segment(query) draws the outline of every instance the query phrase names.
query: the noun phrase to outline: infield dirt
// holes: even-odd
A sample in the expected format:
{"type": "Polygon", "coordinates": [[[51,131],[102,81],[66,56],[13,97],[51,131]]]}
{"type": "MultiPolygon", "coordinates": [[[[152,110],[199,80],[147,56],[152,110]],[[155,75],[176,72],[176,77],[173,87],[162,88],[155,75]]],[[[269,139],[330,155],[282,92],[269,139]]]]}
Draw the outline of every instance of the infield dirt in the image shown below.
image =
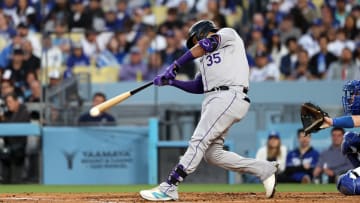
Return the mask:
{"type": "MultiPolygon", "coordinates": [[[[175,202],[247,202],[251,203],[272,202],[291,202],[302,203],[313,202],[311,203],[326,202],[332,203],[339,202],[344,202],[351,203],[360,202],[360,196],[345,196],[339,193],[333,192],[335,193],[324,192],[320,193],[316,192],[298,193],[281,192],[277,193],[273,199],[266,199],[263,193],[252,193],[248,192],[230,193],[191,193],[188,192],[184,193],[180,193],[180,200],[175,202]]],[[[136,193],[9,193],[0,195],[0,202],[4,202],[9,203],[13,202],[40,203],[58,203],[62,202],[90,203],[131,202],[146,202],[136,193]]]]}

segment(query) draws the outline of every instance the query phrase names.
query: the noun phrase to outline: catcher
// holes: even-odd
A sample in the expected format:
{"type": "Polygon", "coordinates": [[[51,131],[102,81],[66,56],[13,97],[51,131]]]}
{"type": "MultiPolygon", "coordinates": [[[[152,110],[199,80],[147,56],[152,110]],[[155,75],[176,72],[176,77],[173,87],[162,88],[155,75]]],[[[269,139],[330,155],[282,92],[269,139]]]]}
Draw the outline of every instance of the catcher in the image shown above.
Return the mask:
{"type": "MultiPolygon", "coordinates": [[[[312,104],[306,103],[301,107],[301,117],[306,133],[315,132],[321,129],[327,128],[332,126],[336,127],[349,128],[360,127],[360,80],[354,80],[346,83],[343,88],[344,94],[342,100],[345,116],[333,118],[329,117],[327,113],[320,108],[312,104]]],[[[341,148],[342,152],[351,162],[355,168],[340,176],[337,183],[337,189],[342,193],[346,195],[360,195],[360,134],[352,131],[345,133],[341,148]]]]}

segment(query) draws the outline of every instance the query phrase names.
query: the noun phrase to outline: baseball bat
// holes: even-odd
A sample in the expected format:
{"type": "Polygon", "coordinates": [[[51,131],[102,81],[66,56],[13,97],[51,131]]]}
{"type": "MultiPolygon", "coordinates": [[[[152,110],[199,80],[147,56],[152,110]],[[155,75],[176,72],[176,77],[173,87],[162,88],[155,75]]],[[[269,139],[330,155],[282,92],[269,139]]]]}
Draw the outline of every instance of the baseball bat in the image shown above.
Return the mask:
{"type": "Polygon", "coordinates": [[[115,105],[125,100],[131,96],[152,85],[153,83],[153,81],[151,81],[137,88],[126,92],[114,97],[107,100],[102,103],[95,106],[91,108],[90,113],[91,116],[98,116],[100,113],[105,111],[115,105]]]}

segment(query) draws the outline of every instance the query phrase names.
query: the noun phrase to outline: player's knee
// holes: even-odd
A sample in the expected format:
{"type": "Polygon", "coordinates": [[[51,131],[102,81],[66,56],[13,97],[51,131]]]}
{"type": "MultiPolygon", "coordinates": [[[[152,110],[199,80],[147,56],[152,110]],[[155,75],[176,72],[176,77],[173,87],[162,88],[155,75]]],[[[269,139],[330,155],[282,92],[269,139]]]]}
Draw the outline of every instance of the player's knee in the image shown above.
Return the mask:
{"type": "Polygon", "coordinates": [[[344,135],[343,141],[341,146],[341,150],[344,155],[347,154],[352,153],[356,153],[357,151],[356,147],[354,147],[355,142],[360,142],[360,138],[358,134],[354,132],[346,132],[344,135]]]}
{"type": "Polygon", "coordinates": [[[210,164],[217,165],[221,159],[221,157],[219,153],[218,153],[216,149],[209,149],[211,150],[207,150],[204,156],[204,160],[208,163],[210,164]]]}
{"type": "Polygon", "coordinates": [[[346,195],[360,195],[360,179],[357,174],[356,174],[352,171],[348,171],[348,172],[342,175],[338,178],[337,187],[338,191],[346,195]]]}

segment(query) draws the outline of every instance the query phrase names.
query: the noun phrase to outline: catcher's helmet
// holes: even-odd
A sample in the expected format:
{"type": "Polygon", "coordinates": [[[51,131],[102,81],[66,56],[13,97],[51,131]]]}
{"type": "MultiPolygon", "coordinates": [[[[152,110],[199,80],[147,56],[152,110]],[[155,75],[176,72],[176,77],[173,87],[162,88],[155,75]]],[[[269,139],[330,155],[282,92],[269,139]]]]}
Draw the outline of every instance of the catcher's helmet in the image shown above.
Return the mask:
{"type": "Polygon", "coordinates": [[[358,80],[351,80],[353,81],[349,81],[343,86],[344,96],[342,97],[342,101],[345,114],[360,115],[360,81],[358,80]]]}
{"type": "Polygon", "coordinates": [[[193,38],[195,37],[198,41],[206,37],[209,33],[210,32],[215,32],[218,30],[213,22],[209,20],[202,20],[197,22],[191,26],[188,32],[188,38],[186,44],[187,48],[190,49],[195,45],[193,42],[193,38]]]}
{"type": "Polygon", "coordinates": [[[357,169],[350,170],[344,174],[339,177],[338,180],[337,185],[337,189],[342,193],[346,195],[359,195],[360,193],[360,178],[358,172],[360,168],[355,168],[357,169]]]}
{"type": "Polygon", "coordinates": [[[346,132],[343,137],[343,140],[341,146],[341,150],[344,155],[349,154],[356,154],[357,156],[358,150],[358,145],[360,148],[360,136],[358,133],[352,132],[346,132]]]}

